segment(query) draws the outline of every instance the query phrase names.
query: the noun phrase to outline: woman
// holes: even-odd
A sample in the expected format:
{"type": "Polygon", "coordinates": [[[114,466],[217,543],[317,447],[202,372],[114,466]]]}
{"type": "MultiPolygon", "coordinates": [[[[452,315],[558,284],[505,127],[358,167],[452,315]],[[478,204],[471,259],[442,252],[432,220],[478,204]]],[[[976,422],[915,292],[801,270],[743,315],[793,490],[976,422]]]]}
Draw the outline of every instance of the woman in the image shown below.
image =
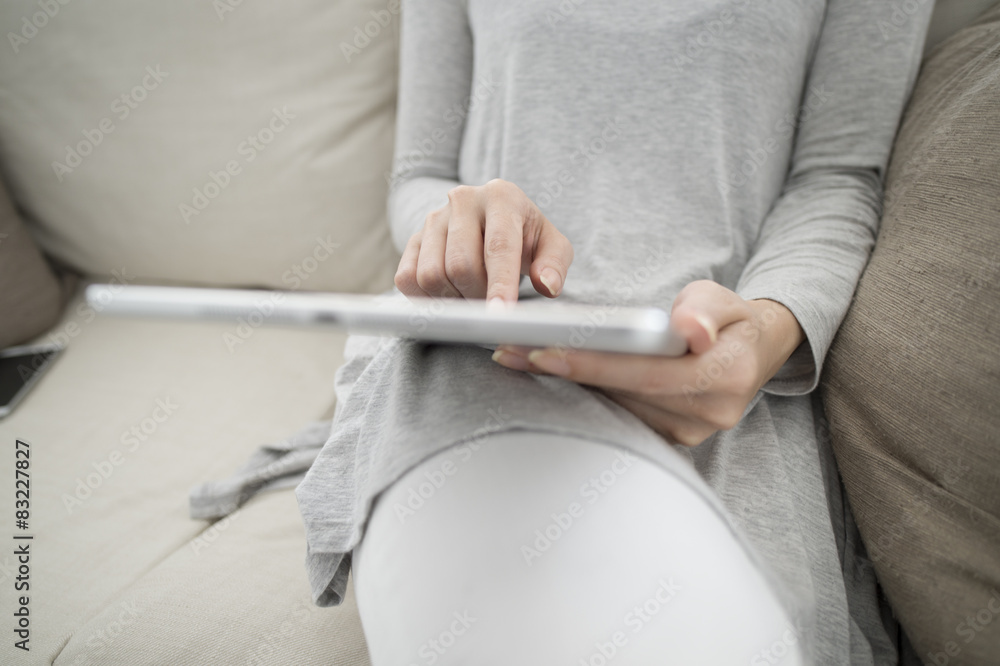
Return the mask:
{"type": "Polygon", "coordinates": [[[899,116],[914,79],[932,2],[912,2],[903,8],[871,0],[553,1],[414,0],[404,5],[396,170],[389,208],[394,239],[403,252],[395,282],[404,295],[514,301],[531,293],[608,308],[630,305],[672,306],[672,322],[688,339],[690,354],[678,359],[500,347],[492,357],[484,350],[352,337],[339,383],[333,435],[297,492],[309,538],[308,566],[318,604],[340,603],[353,557],[359,608],[374,664],[895,663],[892,635],[880,618],[875,585],[840,488],[813,388],[874,239],[884,172],[899,116]]]}

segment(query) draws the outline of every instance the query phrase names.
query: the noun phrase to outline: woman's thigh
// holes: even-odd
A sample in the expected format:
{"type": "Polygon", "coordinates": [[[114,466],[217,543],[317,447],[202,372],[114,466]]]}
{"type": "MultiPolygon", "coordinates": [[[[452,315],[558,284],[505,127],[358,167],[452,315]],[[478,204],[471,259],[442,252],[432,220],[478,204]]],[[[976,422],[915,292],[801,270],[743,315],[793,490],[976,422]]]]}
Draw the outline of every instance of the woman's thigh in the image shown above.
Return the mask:
{"type": "Polygon", "coordinates": [[[494,434],[476,445],[443,451],[414,468],[379,496],[353,560],[355,589],[373,666],[477,664],[566,664],[593,666],[643,664],[800,664],[795,633],[773,590],[726,525],[700,493],[660,467],[617,448],[584,440],[529,431],[494,434]]]}

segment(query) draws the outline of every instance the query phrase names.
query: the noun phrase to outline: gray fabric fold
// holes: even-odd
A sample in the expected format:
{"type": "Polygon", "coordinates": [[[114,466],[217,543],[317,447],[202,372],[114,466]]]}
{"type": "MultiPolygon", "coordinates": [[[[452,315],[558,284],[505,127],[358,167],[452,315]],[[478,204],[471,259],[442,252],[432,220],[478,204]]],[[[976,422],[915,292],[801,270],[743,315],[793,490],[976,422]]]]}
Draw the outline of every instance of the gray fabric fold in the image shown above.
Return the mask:
{"type": "Polygon", "coordinates": [[[189,509],[191,518],[211,520],[221,518],[236,510],[257,493],[293,487],[300,482],[330,436],[331,420],[312,422],[289,438],[260,447],[242,468],[226,479],[206,482],[191,489],[189,496],[189,509]]]}

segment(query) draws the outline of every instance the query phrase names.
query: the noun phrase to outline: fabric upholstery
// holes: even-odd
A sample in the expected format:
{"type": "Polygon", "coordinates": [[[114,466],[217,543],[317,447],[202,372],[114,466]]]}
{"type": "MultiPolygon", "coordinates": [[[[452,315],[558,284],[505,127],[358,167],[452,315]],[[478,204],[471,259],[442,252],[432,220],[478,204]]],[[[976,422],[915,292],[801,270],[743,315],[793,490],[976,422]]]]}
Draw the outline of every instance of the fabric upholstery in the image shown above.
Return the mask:
{"type": "Polygon", "coordinates": [[[341,291],[375,290],[390,286],[395,259],[384,217],[393,136],[397,60],[398,0],[252,2],[188,0],[169,2],[109,0],[87,4],[14,0],[0,4],[0,24],[7,52],[0,62],[0,167],[44,250],[83,273],[102,276],[126,269],[139,280],[341,291]],[[41,5],[51,6],[49,19],[41,5]]]}
{"type": "Polygon", "coordinates": [[[127,587],[75,632],[53,665],[124,664],[177,664],[214,666],[222,664],[271,664],[368,666],[368,655],[351,584],[343,605],[335,609],[318,608],[312,601],[300,566],[304,553],[304,535],[293,492],[289,489],[259,495],[232,515],[209,526],[127,587]]]}
{"type": "MultiPolygon", "coordinates": [[[[188,516],[188,490],[195,485],[233,473],[261,443],[277,442],[323,414],[334,400],[333,375],[342,361],[343,334],[332,331],[259,328],[230,352],[223,337],[234,332],[238,322],[177,322],[101,316],[77,300],[47,338],[65,341],[69,347],[10,417],[0,421],[0,441],[9,447],[17,436],[31,443],[31,531],[35,536],[31,563],[32,663],[124,664],[147,663],[234,663],[228,659],[146,661],[125,657],[124,646],[165,655],[191,641],[208,655],[219,655],[211,643],[220,641],[234,653],[253,644],[244,632],[271,623],[275,629],[309,597],[302,521],[290,490],[275,491],[283,500],[264,495],[218,536],[209,549],[195,550],[191,540],[205,536],[210,524],[188,516]],[[132,599],[143,609],[137,620],[121,628],[111,623],[132,599]],[[164,633],[166,613],[181,616],[172,619],[175,634],[164,633]],[[197,623],[214,627],[213,635],[194,631],[197,623]],[[112,634],[114,644],[98,650],[112,634]]],[[[318,629],[307,646],[298,632],[275,641],[298,641],[303,655],[318,655],[315,661],[267,661],[259,663],[307,663],[364,666],[365,661],[344,657],[361,641],[329,615],[317,612],[303,626],[318,629]],[[325,658],[340,653],[342,661],[325,658]]],[[[9,640],[0,643],[0,663],[27,663],[9,640]]],[[[12,551],[0,556],[0,577],[11,576],[16,564],[12,551]]],[[[355,613],[349,606],[334,613],[355,613]]]]}
{"type": "Polygon", "coordinates": [[[930,663],[993,663],[1000,651],[1000,223],[1000,12],[1000,5],[938,47],[926,62],[900,130],[888,176],[885,214],[875,250],[829,358],[824,390],[836,455],[857,520],[882,586],[922,659],[930,663]]]}

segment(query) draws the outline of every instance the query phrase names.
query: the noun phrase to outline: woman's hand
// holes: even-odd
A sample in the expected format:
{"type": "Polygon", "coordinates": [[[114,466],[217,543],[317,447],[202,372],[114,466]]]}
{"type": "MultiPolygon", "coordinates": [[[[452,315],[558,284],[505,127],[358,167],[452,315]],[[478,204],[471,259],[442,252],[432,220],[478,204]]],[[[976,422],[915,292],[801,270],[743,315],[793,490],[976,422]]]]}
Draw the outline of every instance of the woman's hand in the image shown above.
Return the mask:
{"type": "Polygon", "coordinates": [[[574,254],[571,244],[540,211],[536,205],[513,183],[497,179],[480,186],[459,186],[448,192],[448,204],[427,214],[423,229],[411,237],[404,251],[395,276],[395,284],[406,296],[459,297],[516,302],[521,274],[528,274],[534,287],[542,295],[554,297],[561,293],[574,254]]]}
{"type": "Polygon", "coordinates": [[[793,314],[781,304],[767,300],[744,301],[735,293],[710,280],[688,284],[675,299],[671,316],[672,325],[688,340],[689,354],[674,358],[556,349],[534,350],[518,347],[500,347],[493,359],[509,368],[558,375],[577,382],[602,388],[609,397],[633,413],[668,440],[691,446],[699,444],[717,431],[734,427],[757,392],[778,370],[805,337],[793,314]]]}

